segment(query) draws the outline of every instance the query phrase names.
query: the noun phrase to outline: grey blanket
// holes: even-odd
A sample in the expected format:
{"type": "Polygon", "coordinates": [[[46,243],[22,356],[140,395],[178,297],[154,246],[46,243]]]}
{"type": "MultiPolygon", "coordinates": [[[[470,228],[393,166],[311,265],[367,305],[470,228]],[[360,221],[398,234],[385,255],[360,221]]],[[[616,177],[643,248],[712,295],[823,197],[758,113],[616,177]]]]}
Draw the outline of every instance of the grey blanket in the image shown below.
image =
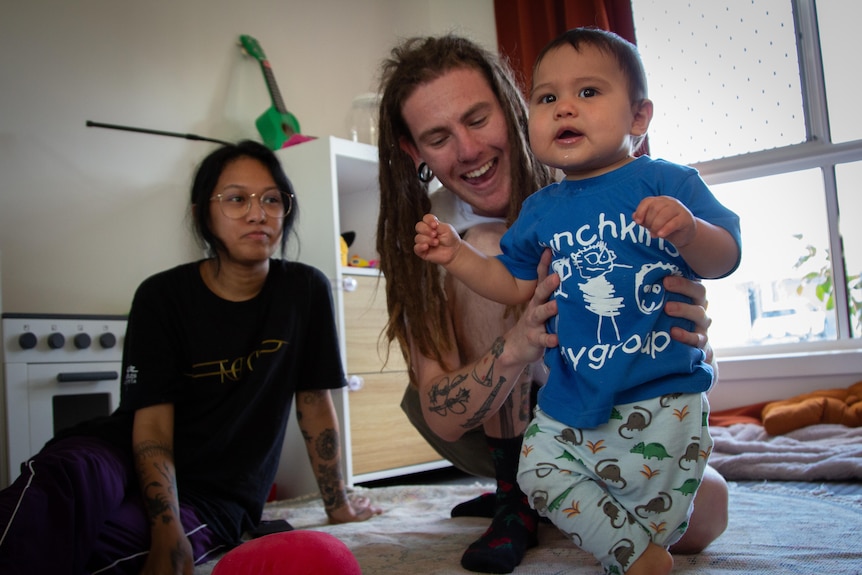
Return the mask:
{"type": "Polygon", "coordinates": [[[734,424],[728,427],[711,427],[710,431],[715,443],[709,462],[728,480],[780,480],[791,481],[862,480],[862,428],[854,428],[833,424],[818,424],[802,428],[780,436],[770,436],[760,424],[734,424]]]}

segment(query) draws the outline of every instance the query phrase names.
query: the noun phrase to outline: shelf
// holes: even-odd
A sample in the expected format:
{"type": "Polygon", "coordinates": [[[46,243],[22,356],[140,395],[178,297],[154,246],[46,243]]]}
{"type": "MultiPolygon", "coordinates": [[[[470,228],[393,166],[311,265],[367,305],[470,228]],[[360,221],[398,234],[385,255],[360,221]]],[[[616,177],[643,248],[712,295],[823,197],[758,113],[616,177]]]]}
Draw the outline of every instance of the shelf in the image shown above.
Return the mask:
{"type": "MultiPolygon", "coordinates": [[[[384,280],[378,268],[341,266],[341,234],[350,230],[357,234],[347,253],[368,260],[378,259],[375,237],[379,205],[378,178],[378,152],[375,146],[328,136],[280,150],[277,154],[294,186],[297,197],[298,217],[294,228],[299,241],[289,238],[287,257],[315,266],[329,278],[333,287],[333,302],[346,374],[362,376],[366,384],[360,390],[348,393],[345,389],[332,393],[342,432],[345,479],[351,486],[357,477],[374,478],[393,477],[420,469],[448,466],[412,426],[399,405],[409,379],[406,366],[397,343],[388,346],[389,361],[384,365],[388,345],[380,338],[387,321],[384,280]],[[345,276],[355,281],[345,283],[345,276]]],[[[310,470],[294,463],[306,459],[305,448],[293,414],[289,423],[277,476],[279,492],[291,496],[312,491],[317,487],[310,470]]]]}
{"type": "Polygon", "coordinates": [[[377,268],[368,268],[348,266],[342,266],[341,269],[343,275],[367,276],[372,277],[378,277],[381,275],[381,271],[377,268]]]}

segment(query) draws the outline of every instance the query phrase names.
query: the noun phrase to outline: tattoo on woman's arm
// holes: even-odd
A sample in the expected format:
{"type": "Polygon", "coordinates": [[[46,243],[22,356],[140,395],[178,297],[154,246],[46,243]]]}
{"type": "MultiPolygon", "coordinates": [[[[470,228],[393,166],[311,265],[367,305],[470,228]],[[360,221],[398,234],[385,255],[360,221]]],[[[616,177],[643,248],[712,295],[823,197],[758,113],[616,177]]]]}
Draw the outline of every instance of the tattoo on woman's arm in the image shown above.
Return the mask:
{"type": "Polygon", "coordinates": [[[171,448],[165,444],[154,441],[143,441],[134,446],[134,454],[136,459],[136,463],[139,467],[146,459],[157,456],[160,457],[167,457],[171,460],[173,460],[173,452],[171,448]]]}
{"type": "Polygon", "coordinates": [[[333,429],[326,429],[316,439],[315,444],[317,455],[322,459],[328,461],[335,459],[337,457],[339,450],[339,440],[338,433],[333,429]]]}
{"type": "Polygon", "coordinates": [[[156,442],[142,442],[134,447],[135,462],[139,477],[145,482],[142,488],[144,502],[151,525],[159,521],[164,524],[168,524],[179,516],[179,510],[172,503],[170,495],[175,495],[176,491],[175,477],[171,471],[171,463],[173,459],[173,452],[167,445],[156,442]],[[148,461],[154,457],[160,458],[153,462],[148,461]]]}
{"type": "Polygon", "coordinates": [[[315,405],[323,401],[325,397],[329,390],[309,390],[301,394],[303,405],[315,405]]]}
{"type": "Polygon", "coordinates": [[[332,464],[322,464],[318,465],[318,482],[324,507],[328,510],[338,508],[346,503],[345,494],[343,487],[341,472],[338,463],[332,464]]]}
{"type": "Polygon", "coordinates": [[[178,509],[170,504],[169,500],[162,489],[163,486],[157,482],[152,482],[147,484],[144,489],[144,502],[151,526],[159,522],[166,525],[172,522],[178,513],[178,509]]]}

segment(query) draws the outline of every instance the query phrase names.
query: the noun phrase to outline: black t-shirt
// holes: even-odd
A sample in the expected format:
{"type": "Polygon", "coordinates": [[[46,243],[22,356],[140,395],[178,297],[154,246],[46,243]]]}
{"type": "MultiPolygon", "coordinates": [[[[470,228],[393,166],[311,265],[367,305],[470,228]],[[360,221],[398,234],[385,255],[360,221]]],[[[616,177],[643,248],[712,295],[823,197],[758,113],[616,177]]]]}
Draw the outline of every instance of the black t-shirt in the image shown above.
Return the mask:
{"type": "Polygon", "coordinates": [[[180,499],[190,503],[220,536],[235,542],[243,532],[257,524],[276,473],[289,412],[296,391],[341,388],[345,383],[334,320],[329,280],[317,269],[303,264],[272,259],[266,283],[255,299],[235,303],[219,298],[206,287],[199,273],[199,263],[185,264],[149,277],[137,289],[129,317],[124,348],[121,404],[112,418],[129,423],[134,410],[157,404],[172,403],[175,409],[174,453],[180,499]]]}

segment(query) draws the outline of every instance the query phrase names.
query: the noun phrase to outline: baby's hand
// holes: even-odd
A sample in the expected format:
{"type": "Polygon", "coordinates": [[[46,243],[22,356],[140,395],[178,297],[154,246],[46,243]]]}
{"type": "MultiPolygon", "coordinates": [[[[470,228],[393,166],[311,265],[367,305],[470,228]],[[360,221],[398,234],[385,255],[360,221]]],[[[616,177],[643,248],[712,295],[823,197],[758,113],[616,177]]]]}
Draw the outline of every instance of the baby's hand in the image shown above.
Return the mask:
{"type": "Polygon", "coordinates": [[[414,248],[414,253],[424,260],[445,266],[453,260],[461,242],[461,238],[457,232],[451,225],[441,222],[432,214],[426,214],[421,221],[416,224],[415,228],[416,234],[414,248]]]}
{"type": "Polygon", "coordinates": [[[679,248],[688,245],[694,238],[697,226],[695,217],[686,206],[676,199],[668,196],[651,196],[642,200],[633,215],[633,220],[647,229],[653,237],[666,239],[679,248]]]}

